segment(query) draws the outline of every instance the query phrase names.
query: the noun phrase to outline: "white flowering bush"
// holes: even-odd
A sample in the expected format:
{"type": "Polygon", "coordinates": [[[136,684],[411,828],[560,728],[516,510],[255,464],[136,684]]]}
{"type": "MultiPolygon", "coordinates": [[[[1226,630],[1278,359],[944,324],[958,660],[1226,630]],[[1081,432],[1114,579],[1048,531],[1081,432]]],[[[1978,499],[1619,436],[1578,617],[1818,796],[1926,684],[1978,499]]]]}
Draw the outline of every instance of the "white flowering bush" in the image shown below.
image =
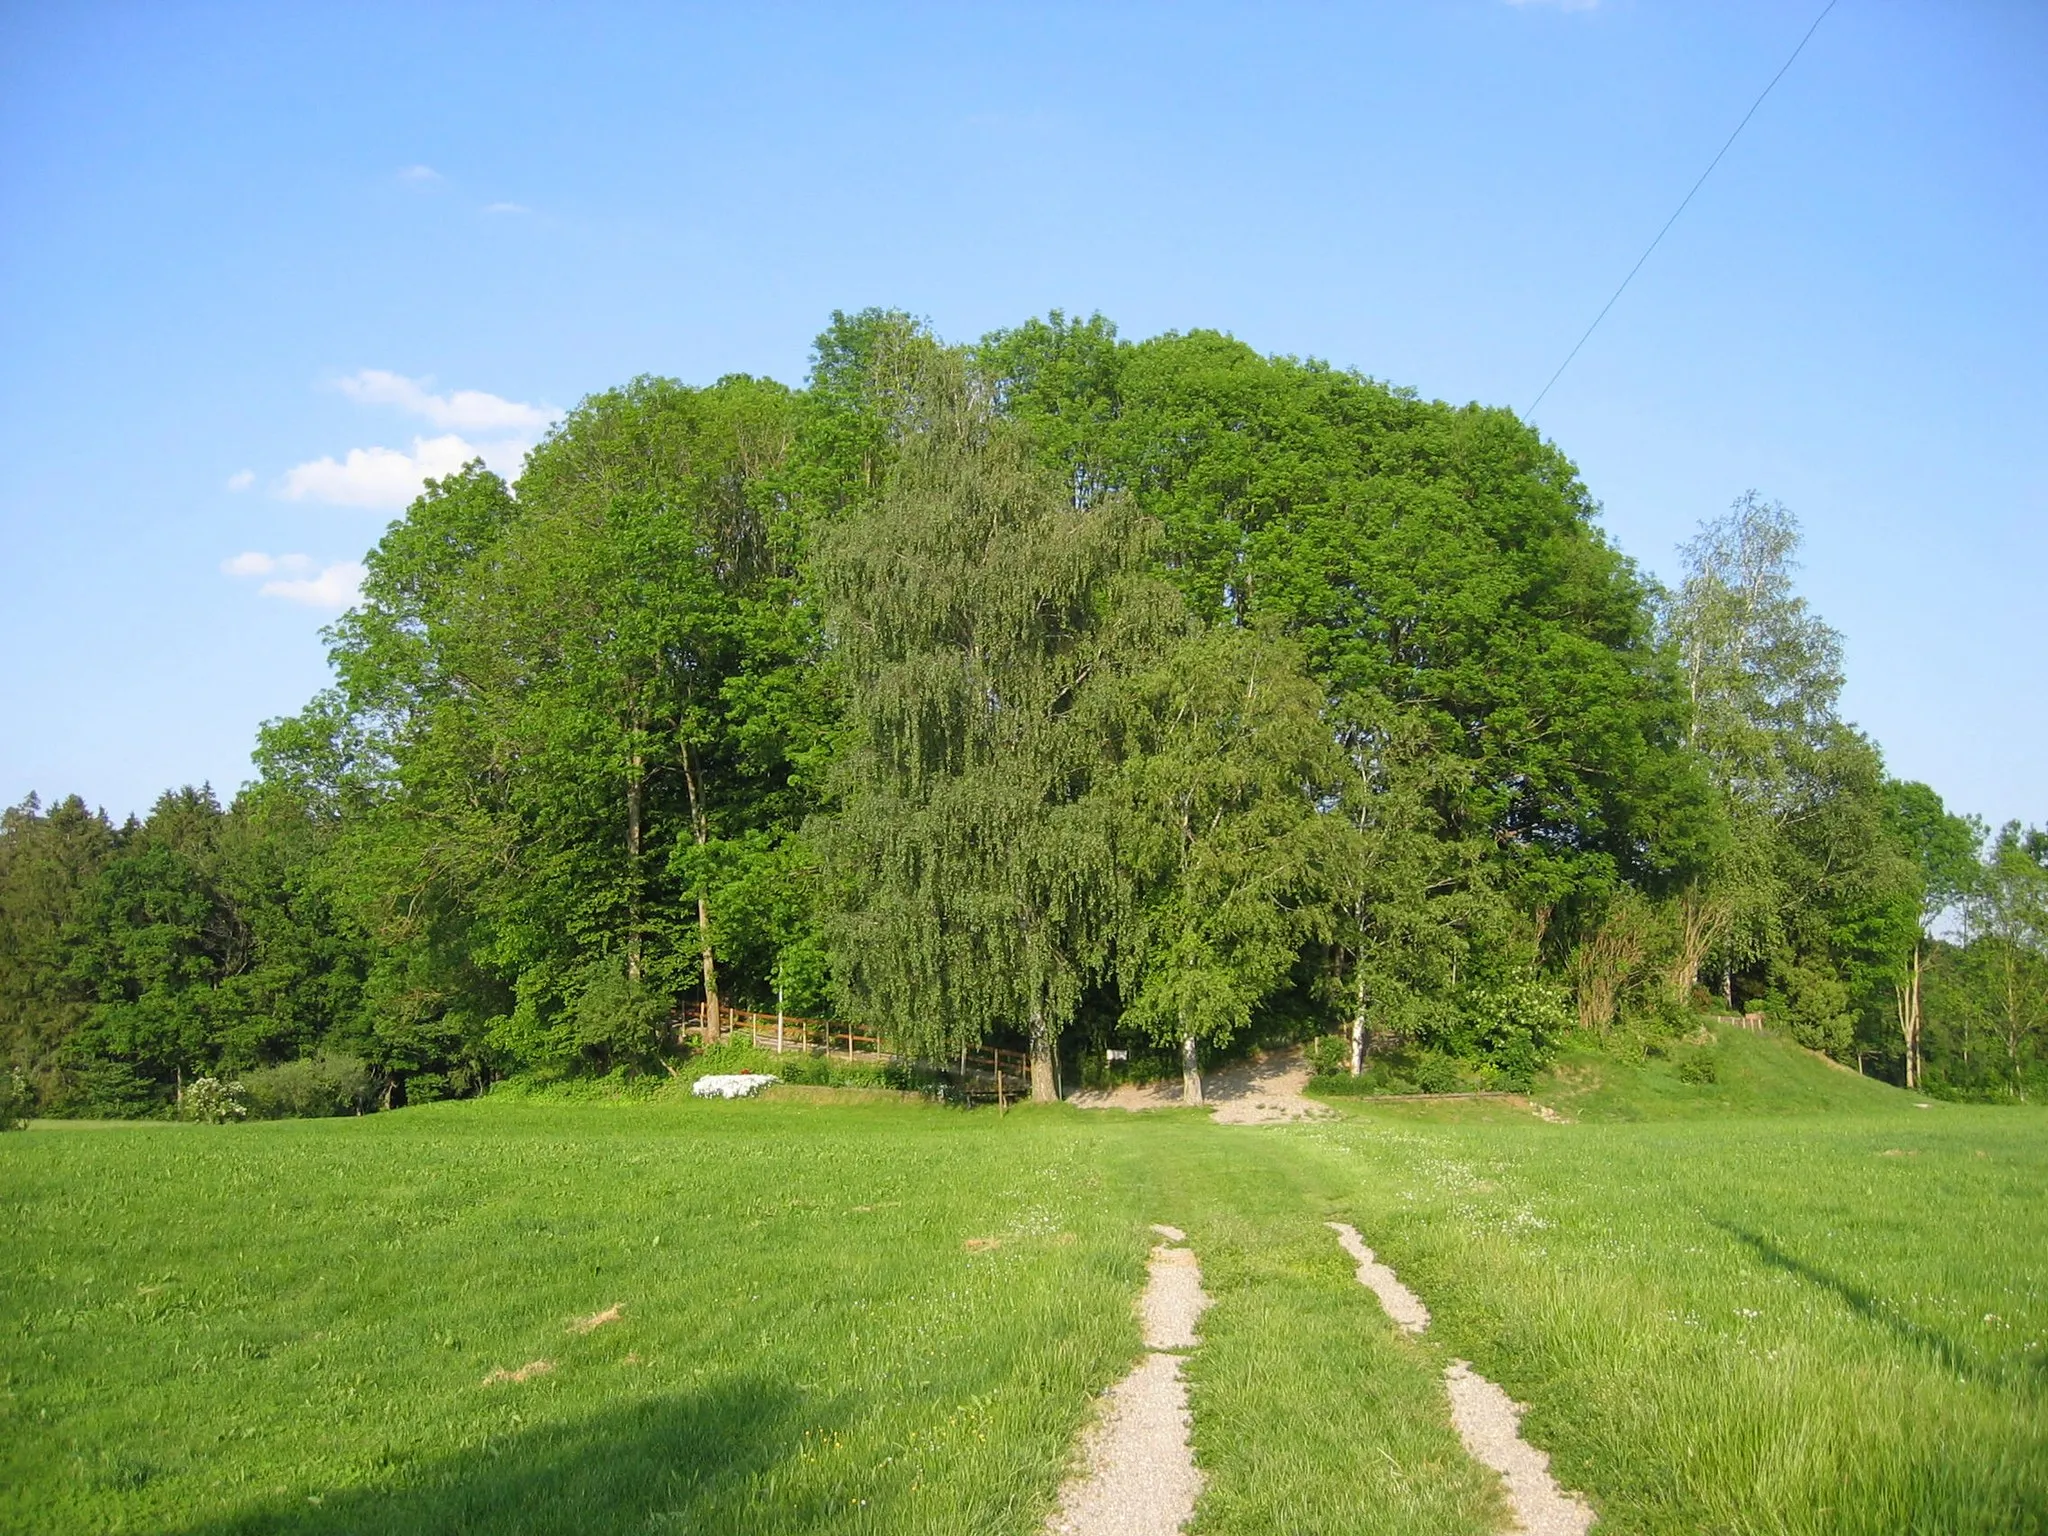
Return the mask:
{"type": "Polygon", "coordinates": [[[727,1099],[749,1096],[780,1080],[773,1074],[741,1073],[737,1074],[708,1074],[697,1079],[693,1086],[693,1094],[698,1097],[719,1097],[727,1099]]]}
{"type": "Polygon", "coordinates": [[[245,1118],[249,1112],[243,1100],[244,1088],[240,1081],[225,1083],[212,1076],[203,1076],[195,1079],[184,1088],[180,1110],[185,1119],[207,1123],[220,1124],[245,1118]]]}

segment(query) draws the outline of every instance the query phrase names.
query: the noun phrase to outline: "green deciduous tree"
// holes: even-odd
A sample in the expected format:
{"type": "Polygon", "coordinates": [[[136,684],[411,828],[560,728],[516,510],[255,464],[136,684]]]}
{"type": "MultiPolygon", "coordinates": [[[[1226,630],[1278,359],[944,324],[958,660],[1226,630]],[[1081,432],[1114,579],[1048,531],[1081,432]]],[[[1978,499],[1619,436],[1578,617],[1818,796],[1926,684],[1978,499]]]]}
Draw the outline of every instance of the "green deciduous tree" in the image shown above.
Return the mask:
{"type": "Polygon", "coordinates": [[[1976,885],[1978,850],[1985,837],[1982,824],[1948,813],[1936,791],[1921,783],[1893,781],[1886,785],[1886,827],[1904,854],[1911,887],[1912,929],[1892,980],[1894,1015],[1900,1034],[1904,1087],[1921,1087],[1926,955],[1930,944],[1930,929],[1943,915],[1957,908],[1976,885]]]}
{"type": "Polygon", "coordinates": [[[1127,919],[1129,883],[1118,859],[1115,805],[1100,791],[1130,672],[1154,658],[1183,622],[1172,592],[1147,575],[1143,529],[1129,506],[1115,499],[1081,509],[1033,456],[1023,433],[999,419],[963,359],[925,347],[901,415],[912,421],[879,501],[821,536],[817,576],[845,687],[844,747],[834,784],[839,809],[815,831],[831,891],[830,939],[839,998],[852,1015],[939,1059],[1005,1028],[1028,1035],[1035,1098],[1055,1096],[1055,1045],[1127,919]]]}
{"type": "Polygon", "coordinates": [[[1794,585],[1801,534],[1791,512],[1750,492],[1684,547],[1685,574],[1663,611],[1666,635],[1680,662],[1690,705],[1689,742],[1704,762],[1726,814],[1729,831],[1704,887],[1691,895],[1702,921],[1721,936],[1698,956],[1718,961],[1731,1005],[1739,972],[1805,1043],[1843,1057],[1853,1054],[1858,1019],[1892,1002],[1887,981],[1912,929],[1913,875],[1902,849],[1886,832],[1886,780],[1876,747],[1840,717],[1841,649],[1839,636],[1813,613],[1794,585]]]}
{"type": "Polygon", "coordinates": [[[1679,737],[1684,713],[1676,679],[1654,642],[1644,583],[1596,529],[1593,505],[1571,464],[1507,411],[1449,407],[1316,362],[1261,357],[1234,339],[1204,331],[1126,345],[1101,318],[1076,323],[1058,315],[985,338],[979,350],[1008,413],[1030,425],[1077,502],[1123,493],[1161,527],[1160,563],[1201,619],[1274,622],[1299,643],[1331,703],[1333,724],[1374,721],[1391,705],[1461,770],[1434,779],[1435,812],[1446,837],[1490,841],[1498,884],[1532,913],[1622,876],[1662,879],[1699,861],[1714,832],[1704,786],[1679,737]]]}
{"type": "Polygon", "coordinates": [[[1965,901],[1967,942],[1962,959],[1963,976],[1957,999],[2002,1050],[2006,1089],[2014,1098],[2026,1098],[2028,1078],[2038,1064],[2044,1035],[2048,1035],[2048,833],[2013,822],[2003,827],[1989,845],[1965,901]]]}
{"type": "Polygon", "coordinates": [[[64,1048],[88,1010],[88,994],[71,969],[72,947],[85,904],[116,844],[115,831],[103,815],[92,811],[75,795],[44,811],[33,794],[0,815],[0,1071],[21,1075],[26,1089],[46,1100],[54,1094],[64,1048]]]}
{"type": "Polygon", "coordinates": [[[1135,680],[1122,772],[1116,786],[1121,852],[1134,877],[1137,905],[1119,947],[1117,970],[1129,1022],[1181,1050],[1185,1102],[1203,1102],[1199,1049],[1226,1043],[1250,1024],[1254,1009],[1287,980],[1304,943],[1328,927],[1327,896],[1343,823],[1319,811],[1339,793],[1343,774],[1323,712],[1323,689],[1304,672],[1296,646],[1263,633],[1223,626],[1190,635],[1168,651],[1156,673],[1135,680]]]}

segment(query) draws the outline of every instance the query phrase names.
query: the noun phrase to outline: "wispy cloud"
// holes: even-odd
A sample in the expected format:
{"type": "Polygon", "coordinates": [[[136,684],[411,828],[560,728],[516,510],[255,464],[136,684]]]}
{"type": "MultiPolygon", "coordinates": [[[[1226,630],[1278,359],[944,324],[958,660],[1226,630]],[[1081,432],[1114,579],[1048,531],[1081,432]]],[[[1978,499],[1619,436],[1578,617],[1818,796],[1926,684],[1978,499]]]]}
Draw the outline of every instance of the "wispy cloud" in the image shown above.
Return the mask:
{"type": "Polygon", "coordinates": [[[401,168],[397,173],[397,177],[400,181],[415,184],[423,184],[441,181],[443,177],[431,167],[423,164],[414,164],[401,168]]]}
{"type": "Polygon", "coordinates": [[[482,211],[487,214],[498,215],[525,215],[533,212],[530,207],[516,202],[500,201],[485,205],[482,211]]]}
{"type": "Polygon", "coordinates": [[[352,449],[339,461],[329,455],[295,466],[286,473],[279,491],[286,499],[317,501],[335,505],[382,509],[401,509],[419,495],[425,478],[443,479],[474,458],[503,458],[505,445],[497,445],[497,453],[486,453],[462,437],[453,433],[433,438],[414,438],[410,451],[378,446],[352,449]]]}
{"type": "Polygon", "coordinates": [[[256,476],[252,469],[244,469],[229,476],[225,483],[227,489],[232,492],[240,492],[248,490],[254,484],[256,476]]]}
{"type": "Polygon", "coordinates": [[[549,406],[512,401],[483,391],[465,390],[438,395],[430,391],[431,378],[414,379],[385,370],[366,369],[337,381],[341,391],[363,404],[391,405],[449,431],[540,431],[559,413],[549,406]]]}
{"type": "Polygon", "coordinates": [[[341,561],[319,566],[308,556],[297,553],[275,555],[249,550],[222,562],[223,573],[240,578],[265,578],[259,589],[260,594],[323,609],[347,608],[357,599],[366,570],[359,561],[341,561]]]}

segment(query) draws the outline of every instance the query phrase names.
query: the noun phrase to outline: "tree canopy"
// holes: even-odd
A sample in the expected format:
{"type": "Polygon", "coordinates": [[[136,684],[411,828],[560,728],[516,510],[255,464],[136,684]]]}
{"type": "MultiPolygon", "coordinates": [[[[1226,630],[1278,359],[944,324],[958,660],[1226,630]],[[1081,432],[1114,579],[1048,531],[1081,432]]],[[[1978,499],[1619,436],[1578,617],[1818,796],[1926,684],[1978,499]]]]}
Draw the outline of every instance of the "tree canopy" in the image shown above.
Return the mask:
{"type": "Polygon", "coordinates": [[[735,374],[702,388],[650,377],[587,397],[506,481],[477,463],[430,483],[369,553],[360,600],[328,630],[333,685],[259,736],[256,779],[229,800],[186,787],[120,827],[75,800],[26,800],[0,820],[0,1049],[37,1103],[55,1112],[156,1113],[195,1075],[279,1070],[355,1086],[313,1100],[398,1102],[475,1091],[502,1075],[658,1072],[687,1020],[714,1042],[732,1005],[833,1013],[935,1062],[988,1042],[1027,1049],[1043,1095],[1104,1042],[1161,1050],[1198,1094],[1204,1058],[1251,1038],[1328,1036],[1351,1071],[1402,1041],[1501,1083],[1521,1082],[1565,1029],[1618,1040],[1677,1030],[1694,1007],[1761,1011],[1816,1049],[1933,1092],[2025,1096],[2048,1075],[2044,834],[2015,824],[1996,835],[1887,773],[1878,747],[1841,717],[1842,643],[1797,591],[1798,520],[1752,492],[1699,532],[1667,591],[1613,546],[1574,464],[1509,410],[1439,402],[1315,360],[1265,356],[1215,331],[1125,341],[1105,319],[1050,315],[952,347],[900,312],[834,314],[802,388],[735,374]]]}

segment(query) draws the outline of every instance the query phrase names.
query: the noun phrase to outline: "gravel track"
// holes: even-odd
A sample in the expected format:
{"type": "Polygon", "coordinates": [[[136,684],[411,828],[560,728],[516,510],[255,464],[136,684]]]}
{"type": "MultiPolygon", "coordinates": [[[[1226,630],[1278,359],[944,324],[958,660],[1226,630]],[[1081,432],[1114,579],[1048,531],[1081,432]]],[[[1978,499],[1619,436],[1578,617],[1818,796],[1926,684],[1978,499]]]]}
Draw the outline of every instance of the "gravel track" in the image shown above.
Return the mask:
{"type": "Polygon", "coordinates": [[[1078,1470],[1066,1484],[1044,1530],[1059,1536],[1174,1536],[1191,1516],[1204,1481],[1192,1455],[1187,1391],[1179,1352],[1199,1345],[1198,1318],[1209,1303],[1193,1250],[1174,1245],[1185,1239],[1178,1229],[1159,1225],[1153,1230],[1169,1241],[1154,1247],[1148,1265],[1148,1283],[1138,1305],[1148,1355],[1103,1397],[1098,1418],[1083,1437],[1078,1470]]]}
{"type": "MultiPolygon", "coordinates": [[[[1598,1517],[1578,1494],[1561,1489],[1550,1472],[1548,1454],[1526,1443],[1519,1430],[1523,1406],[1514,1403],[1503,1389],[1456,1359],[1444,1371],[1452,1421],[1469,1455],[1502,1477],[1512,1518],[1508,1530],[1514,1536],[1584,1536],[1598,1517]]],[[[1357,1283],[1373,1291],[1390,1319],[1408,1333],[1421,1334],[1431,1321],[1426,1305],[1372,1251],[1350,1224],[1329,1222],[1344,1249],[1356,1262],[1357,1283]]]]}

